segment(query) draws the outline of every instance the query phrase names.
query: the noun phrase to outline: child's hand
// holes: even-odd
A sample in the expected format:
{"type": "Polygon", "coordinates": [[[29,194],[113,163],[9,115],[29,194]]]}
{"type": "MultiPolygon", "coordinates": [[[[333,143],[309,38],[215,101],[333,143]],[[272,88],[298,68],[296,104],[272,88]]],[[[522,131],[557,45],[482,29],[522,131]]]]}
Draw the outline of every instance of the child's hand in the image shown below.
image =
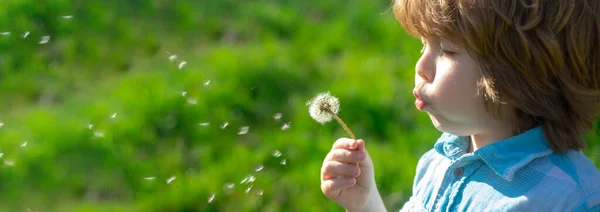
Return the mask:
{"type": "Polygon", "coordinates": [[[332,149],[326,157],[321,170],[321,188],[323,193],[329,198],[335,201],[336,203],[350,211],[361,210],[365,208],[374,192],[377,193],[374,177],[373,163],[365,148],[365,144],[363,140],[354,141],[353,139],[341,138],[334,143],[332,149]],[[358,161],[359,167],[356,166],[358,161]]]}

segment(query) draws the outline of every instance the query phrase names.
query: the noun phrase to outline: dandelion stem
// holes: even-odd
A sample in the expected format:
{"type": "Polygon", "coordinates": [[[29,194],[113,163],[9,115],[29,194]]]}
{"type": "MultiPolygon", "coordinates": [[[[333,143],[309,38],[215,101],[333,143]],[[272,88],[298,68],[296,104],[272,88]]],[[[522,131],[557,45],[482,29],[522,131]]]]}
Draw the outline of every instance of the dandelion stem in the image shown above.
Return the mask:
{"type": "Polygon", "coordinates": [[[331,112],[329,112],[338,122],[345,130],[351,137],[352,139],[356,141],[356,139],[354,135],[342,120],[335,114],[331,112]]]}

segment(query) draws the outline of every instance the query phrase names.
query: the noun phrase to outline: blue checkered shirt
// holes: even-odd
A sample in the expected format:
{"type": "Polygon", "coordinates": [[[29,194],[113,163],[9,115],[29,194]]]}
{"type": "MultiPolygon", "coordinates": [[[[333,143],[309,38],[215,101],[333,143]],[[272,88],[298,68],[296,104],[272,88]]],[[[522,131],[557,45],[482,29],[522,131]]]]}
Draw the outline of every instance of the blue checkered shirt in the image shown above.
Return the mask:
{"type": "Polygon", "coordinates": [[[571,150],[564,154],[555,153],[549,147],[539,126],[513,137],[487,145],[472,153],[466,153],[469,143],[469,136],[456,136],[445,132],[436,142],[433,149],[424,154],[419,161],[413,187],[413,194],[409,201],[405,203],[401,211],[555,211],[600,211],[600,171],[589,159],[580,152],[571,150]]]}

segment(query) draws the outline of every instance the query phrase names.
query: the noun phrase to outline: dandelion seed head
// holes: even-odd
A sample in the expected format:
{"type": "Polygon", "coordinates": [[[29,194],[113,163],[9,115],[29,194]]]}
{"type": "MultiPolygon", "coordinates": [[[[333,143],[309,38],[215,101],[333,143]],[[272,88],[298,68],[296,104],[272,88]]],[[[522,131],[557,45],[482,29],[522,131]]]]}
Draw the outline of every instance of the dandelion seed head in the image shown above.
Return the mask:
{"type": "Polygon", "coordinates": [[[309,113],[311,117],[319,123],[324,124],[332,120],[334,114],[336,116],[339,111],[340,104],[338,99],[330,94],[329,92],[325,92],[327,93],[322,93],[310,100],[307,104],[309,107],[309,113]]]}

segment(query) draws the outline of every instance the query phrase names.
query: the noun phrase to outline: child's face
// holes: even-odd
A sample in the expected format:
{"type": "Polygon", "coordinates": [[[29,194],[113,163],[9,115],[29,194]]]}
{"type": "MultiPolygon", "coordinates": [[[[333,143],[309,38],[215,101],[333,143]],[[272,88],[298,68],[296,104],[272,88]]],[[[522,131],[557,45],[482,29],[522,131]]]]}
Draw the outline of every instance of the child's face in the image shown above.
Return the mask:
{"type": "Polygon", "coordinates": [[[417,97],[416,105],[418,109],[428,113],[435,127],[439,130],[457,135],[464,136],[483,133],[504,126],[486,112],[483,98],[477,94],[477,83],[481,76],[478,66],[474,59],[468,54],[466,50],[447,41],[441,41],[429,39],[423,39],[424,46],[423,53],[416,66],[415,87],[414,92],[417,97]]]}

